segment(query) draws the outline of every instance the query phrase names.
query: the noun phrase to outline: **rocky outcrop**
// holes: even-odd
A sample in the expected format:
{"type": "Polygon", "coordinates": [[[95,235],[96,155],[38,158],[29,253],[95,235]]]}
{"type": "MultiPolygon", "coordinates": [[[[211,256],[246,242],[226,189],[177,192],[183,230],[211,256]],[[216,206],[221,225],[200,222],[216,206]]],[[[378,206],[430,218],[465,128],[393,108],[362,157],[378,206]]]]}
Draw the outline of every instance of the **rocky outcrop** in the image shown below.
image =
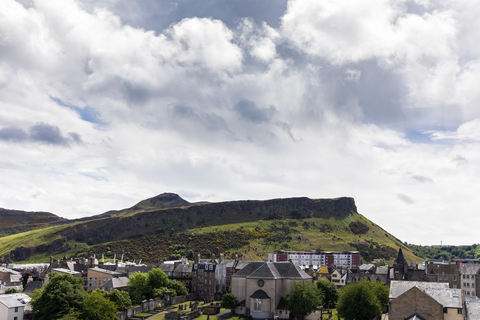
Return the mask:
{"type": "Polygon", "coordinates": [[[56,222],[67,221],[68,220],[47,212],[29,212],[17,210],[12,210],[0,208],[0,236],[4,236],[23,232],[27,231],[46,227],[51,224],[56,222]]]}
{"type": "Polygon", "coordinates": [[[43,253],[47,252],[54,253],[60,253],[67,252],[69,248],[67,244],[61,239],[55,239],[52,243],[48,245],[44,244],[36,247],[20,247],[15,249],[10,252],[10,256],[14,256],[15,261],[20,261],[27,260],[31,256],[38,253],[43,253]]]}
{"type": "Polygon", "coordinates": [[[357,211],[353,198],[321,199],[310,199],[305,197],[301,198],[277,199],[262,201],[237,201],[194,205],[184,208],[175,208],[138,213],[132,216],[122,217],[114,217],[82,223],[60,230],[60,236],[66,236],[71,239],[93,243],[98,243],[126,239],[147,234],[158,234],[175,232],[215,223],[222,224],[235,223],[239,221],[253,221],[263,219],[268,219],[273,216],[295,219],[314,217],[324,218],[333,217],[344,217],[357,211]]]}

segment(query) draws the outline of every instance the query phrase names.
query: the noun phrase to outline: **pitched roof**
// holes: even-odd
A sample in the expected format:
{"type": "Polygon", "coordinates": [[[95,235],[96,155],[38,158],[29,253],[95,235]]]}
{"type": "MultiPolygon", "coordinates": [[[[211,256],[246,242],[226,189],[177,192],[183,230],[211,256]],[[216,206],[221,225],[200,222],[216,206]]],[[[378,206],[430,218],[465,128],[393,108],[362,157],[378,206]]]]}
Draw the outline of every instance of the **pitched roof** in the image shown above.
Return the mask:
{"type": "Polygon", "coordinates": [[[113,271],[103,269],[95,267],[96,268],[89,268],[88,271],[94,271],[106,274],[113,275],[121,275],[121,273],[113,271]]]}
{"type": "Polygon", "coordinates": [[[20,307],[24,307],[27,305],[23,303],[17,298],[8,295],[4,297],[0,297],[0,302],[8,308],[20,307]]]}
{"type": "Polygon", "coordinates": [[[39,289],[43,286],[43,282],[41,281],[30,281],[25,287],[23,291],[25,293],[32,293],[35,289],[39,289]]]}
{"type": "Polygon", "coordinates": [[[266,292],[260,289],[256,291],[249,297],[256,299],[270,299],[270,298],[266,292]]]}
{"type": "Polygon", "coordinates": [[[128,273],[130,274],[134,272],[148,273],[149,271],[153,269],[153,267],[143,266],[130,266],[128,273]]]}
{"type": "Polygon", "coordinates": [[[389,268],[387,267],[377,267],[375,274],[378,275],[387,275],[388,273],[389,268]]]}
{"type": "Polygon", "coordinates": [[[396,298],[407,291],[414,287],[423,288],[433,288],[443,290],[449,289],[449,284],[447,283],[425,282],[419,281],[391,281],[390,288],[389,298],[392,299],[396,298]]]}
{"type": "Polygon", "coordinates": [[[80,274],[80,272],[74,271],[69,270],[71,269],[57,268],[53,268],[52,271],[59,272],[61,273],[75,275],[80,274]]]}
{"type": "Polygon", "coordinates": [[[0,267],[0,272],[5,273],[17,274],[21,274],[20,272],[10,269],[4,267],[0,267]]]}
{"type": "Polygon", "coordinates": [[[444,290],[446,289],[430,288],[419,288],[424,292],[430,296],[438,302],[444,307],[453,308],[462,308],[462,296],[461,289],[450,289],[444,290]]]}
{"type": "Polygon", "coordinates": [[[174,272],[192,272],[193,268],[193,265],[189,264],[179,264],[174,270],[174,272]]]}
{"type": "Polygon", "coordinates": [[[398,255],[394,262],[396,264],[402,264],[407,260],[404,257],[403,253],[402,248],[400,248],[398,254],[398,255]]]}
{"type": "Polygon", "coordinates": [[[117,278],[112,278],[108,280],[103,284],[99,287],[102,288],[102,287],[106,288],[106,287],[115,289],[118,288],[124,288],[127,286],[128,282],[128,278],[126,277],[121,277],[117,278]]]}
{"type": "Polygon", "coordinates": [[[417,313],[415,313],[410,316],[404,319],[407,320],[426,320],[426,319],[417,313]]]}
{"type": "Polygon", "coordinates": [[[173,272],[175,268],[174,264],[166,264],[164,263],[159,266],[159,267],[162,271],[167,272],[173,272]]]}
{"type": "Polygon", "coordinates": [[[245,267],[237,273],[232,276],[236,277],[240,277],[257,278],[268,279],[291,278],[309,279],[313,278],[306,273],[297,266],[290,262],[283,263],[267,262],[251,262],[245,267]]]}

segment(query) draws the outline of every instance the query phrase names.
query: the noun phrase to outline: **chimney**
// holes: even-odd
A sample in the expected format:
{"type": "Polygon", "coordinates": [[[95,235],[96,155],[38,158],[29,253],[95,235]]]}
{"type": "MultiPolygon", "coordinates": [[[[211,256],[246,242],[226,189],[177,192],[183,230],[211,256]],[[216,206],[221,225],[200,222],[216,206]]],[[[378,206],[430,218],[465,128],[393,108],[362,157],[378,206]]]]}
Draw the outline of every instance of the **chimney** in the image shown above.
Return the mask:
{"type": "Polygon", "coordinates": [[[98,267],[103,269],[104,267],[104,262],[99,262],[98,267]]]}
{"type": "Polygon", "coordinates": [[[220,253],[219,260],[219,264],[221,264],[224,260],[224,253],[220,253]]]}
{"type": "Polygon", "coordinates": [[[239,261],[239,259],[238,254],[235,254],[235,261],[239,261]]]}
{"type": "Polygon", "coordinates": [[[27,283],[27,284],[31,282],[32,280],[33,282],[33,277],[32,276],[28,276],[27,283]]]}
{"type": "Polygon", "coordinates": [[[49,277],[48,274],[45,274],[44,281],[43,279],[44,285],[47,285],[49,281],[49,277]]]}
{"type": "Polygon", "coordinates": [[[52,255],[50,258],[50,265],[53,265],[54,263],[54,259],[52,255]]]}
{"type": "Polygon", "coordinates": [[[197,255],[197,261],[195,262],[200,263],[201,255],[199,252],[197,255]]]}
{"type": "Polygon", "coordinates": [[[215,254],[212,253],[211,258],[211,262],[212,264],[216,264],[215,258],[215,254]]]}

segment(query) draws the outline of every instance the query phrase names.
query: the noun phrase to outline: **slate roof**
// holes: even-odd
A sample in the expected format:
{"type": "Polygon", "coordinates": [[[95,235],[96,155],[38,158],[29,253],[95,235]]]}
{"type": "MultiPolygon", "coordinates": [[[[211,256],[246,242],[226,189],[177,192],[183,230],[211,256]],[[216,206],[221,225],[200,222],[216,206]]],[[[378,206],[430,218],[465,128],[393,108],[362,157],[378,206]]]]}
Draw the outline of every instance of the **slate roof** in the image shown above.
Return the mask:
{"type": "Polygon", "coordinates": [[[480,264],[479,264],[463,263],[465,264],[460,264],[460,273],[463,274],[468,275],[472,275],[477,274],[480,269],[480,264]]]}
{"type": "Polygon", "coordinates": [[[52,271],[60,272],[66,274],[75,275],[80,274],[80,272],[74,271],[68,270],[70,269],[58,268],[53,268],[52,271]]]}
{"type": "Polygon", "coordinates": [[[404,257],[402,249],[400,247],[398,254],[398,255],[394,262],[396,264],[402,264],[407,260],[404,257]]]}
{"type": "Polygon", "coordinates": [[[448,290],[436,288],[418,288],[430,296],[438,302],[444,307],[453,308],[462,308],[462,296],[461,289],[448,289],[448,290]]]}
{"type": "Polygon", "coordinates": [[[233,268],[235,266],[236,260],[232,259],[226,259],[224,260],[223,260],[221,264],[226,266],[226,268],[233,268]]]}
{"type": "Polygon", "coordinates": [[[297,266],[290,262],[285,263],[271,262],[251,262],[245,267],[241,270],[234,274],[233,277],[243,277],[252,278],[271,279],[290,278],[303,279],[309,279],[313,278],[306,273],[297,266]]]}
{"type": "Polygon", "coordinates": [[[30,281],[25,287],[23,291],[25,293],[32,293],[35,289],[39,289],[43,286],[43,282],[41,281],[30,281]]]}
{"type": "Polygon", "coordinates": [[[134,272],[148,273],[149,271],[153,269],[153,267],[143,266],[130,266],[128,273],[130,274],[134,272]]]}
{"type": "Polygon", "coordinates": [[[388,273],[389,268],[387,267],[377,267],[375,274],[378,275],[387,275],[388,273]]]}
{"type": "Polygon", "coordinates": [[[107,274],[112,275],[121,275],[121,273],[113,271],[103,269],[96,267],[94,268],[89,268],[88,270],[94,271],[107,274]]]}
{"type": "Polygon", "coordinates": [[[270,298],[266,292],[260,289],[256,291],[249,297],[256,299],[270,299],[270,298]]]}
{"type": "Polygon", "coordinates": [[[159,267],[162,271],[167,272],[173,272],[175,268],[174,264],[166,264],[164,263],[159,266],[159,267]]]}
{"type": "Polygon", "coordinates": [[[0,272],[5,273],[17,274],[21,274],[20,272],[10,269],[4,267],[0,267],[0,272]]]}
{"type": "Polygon", "coordinates": [[[120,277],[118,278],[112,278],[108,280],[103,284],[99,287],[102,288],[114,288],[112,289],[124,288],[127,286],[128,282],[128,278],[126,277],[120,277]]]}
{"type": "Polygon", "coordinates": [[[5,298],[1,297],[0,300],[0,302],[8,308],[21,307],[25,307],[25,304],[12,297],[7,297],[5,298]]]}
{"type": "Polygon", "coordinates": [[[250,263],[253,261],[238,261],[235,267],[236,270],[241,270],[245,267],[250,263]]]}
{"type": "Polygon", "coordinates": [[[476,300],[466,302],[466,315],[467,315],[466,319],[471,320],[480,320],[480,300],[476,299],[476,300]]]}
{"type": "Polygon", "coordinates": [[[190,272],[191,273],[193,269],[193,265],[189,264],[179,264],[174,270],[174,272],[179,272],[186,273],[190,272]]]}
{"type": "Polygon", "coordinates": [[[414,281],[391,281],[390,285],[390,289],[389,298],[392,299],[396,298],[407,291],[416,286],[420,289],[423,288],[432,288],[436,289],[445,290],[449,289],[449,283],[424,282],[414,281]]]}
{"type": "Polygon", "coordinates": [[[417,313],[415,313],[410,316],[404,319],[407,320],[426,320],[426,319],[417,313]]]}

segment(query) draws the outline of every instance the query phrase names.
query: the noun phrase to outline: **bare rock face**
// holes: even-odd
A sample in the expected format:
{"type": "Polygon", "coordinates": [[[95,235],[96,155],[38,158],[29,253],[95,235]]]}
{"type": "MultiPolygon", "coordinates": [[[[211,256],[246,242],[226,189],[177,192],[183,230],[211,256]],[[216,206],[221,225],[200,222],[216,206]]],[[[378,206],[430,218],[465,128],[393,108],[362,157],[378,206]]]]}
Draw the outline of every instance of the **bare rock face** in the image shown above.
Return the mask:
{"type": "Polygon", "coordinates": [[[67,221],[69,220],[60,217],[48,212],[31,212],[16,210],[12,210],[0,208],[0,236],[4,236],[23,232],[48,226],[48,225],[56,222],[67,221]]]}
{"type": "Polygon", "coordinates": [[[61,231],[61,235],[69,238],[96,243],[126,239],[154,233],[168,233],[172,231],[180,231],[193,228],[213,222],[221,222],[220,224],[236,223],[238,221],[268,219],[273,216],[295,219],[314,217],[324,218],[333,217],[345,217],[352,213],[356,213],[357,209],[353,198],[321,199],[311,199],[305,197],[301,198],[276,199],[261,201],[238,201],[193,205],[188,207],[157,210],[139,213],[133,216],[121,217],[113,217],[106,219],[91,221],[69,227],[61,231]]]}

